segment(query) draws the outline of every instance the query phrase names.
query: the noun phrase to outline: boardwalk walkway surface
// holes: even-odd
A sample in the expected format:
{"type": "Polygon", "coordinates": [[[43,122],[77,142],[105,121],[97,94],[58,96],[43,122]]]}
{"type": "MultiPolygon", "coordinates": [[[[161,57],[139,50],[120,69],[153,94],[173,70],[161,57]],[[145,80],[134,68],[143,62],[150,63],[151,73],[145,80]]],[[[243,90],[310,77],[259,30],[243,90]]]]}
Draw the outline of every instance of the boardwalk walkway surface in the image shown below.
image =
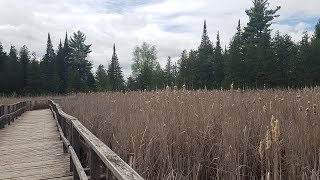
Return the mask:
{"type": "Polygon", "coordinates": [[[10,125],[5,128],[0,130],[0,179],[33,179],[31,180],[40,179],[72,179],[70,171],[69,153],[63,153],[62,142],[59,138],[59,134],[57,130],[55,122],[49,109],[41,110],[27,111],[10,125]]]}

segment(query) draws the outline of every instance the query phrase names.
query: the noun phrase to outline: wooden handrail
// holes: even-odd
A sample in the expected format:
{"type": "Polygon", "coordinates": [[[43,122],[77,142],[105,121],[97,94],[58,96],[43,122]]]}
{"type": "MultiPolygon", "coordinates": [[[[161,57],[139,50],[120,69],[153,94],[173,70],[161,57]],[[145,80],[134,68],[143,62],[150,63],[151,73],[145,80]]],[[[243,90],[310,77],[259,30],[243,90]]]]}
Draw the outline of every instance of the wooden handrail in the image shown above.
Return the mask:
{"type": "Polygon", "coordinates": [[[25,101],[23,102],[19,102],[14,104],[4,105],[0,105],[0,129],[4,128],[6,124],[10,125],[12,121],[13,123],[15,118],[16,119],[19,116],[26,111],[27,106],[27,102],[25,101]]]}
{"type": "Polygon", "coordinates": [[[63,112],[61,108],[58,104],[51,100],[49,100],[49,105],[57,124],[57,128],[60,132],[60,136],[64,143],[63,145],[65,153],[69,148],[70,156],[70,170],[73,171],[73,179],[88,179],[82,166],[79,159],[81,159],[80,149],[86,153],[89,157],[90,179],[100,179],[101,177],[102,167],[106,166],[113,174],[117,179],[122,180],[143,180],[143,178],[124,161],[106,145],[94,135],[85,127],[81,123],[78,119],[63,112]],[[83,147],[81,141],[83,140],[87,147],[83,147]]]}

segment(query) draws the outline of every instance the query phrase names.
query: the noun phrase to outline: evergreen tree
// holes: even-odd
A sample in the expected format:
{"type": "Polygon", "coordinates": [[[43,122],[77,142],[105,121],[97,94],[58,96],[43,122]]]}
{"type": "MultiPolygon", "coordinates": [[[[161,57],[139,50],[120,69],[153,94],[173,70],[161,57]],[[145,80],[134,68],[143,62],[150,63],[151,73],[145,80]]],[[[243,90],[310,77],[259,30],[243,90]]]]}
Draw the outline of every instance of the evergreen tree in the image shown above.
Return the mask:
{"type": "Polygon", "coordinates": [[[245,76],[244,78],[245,69],[243,61],[241,52],[242,42],[242,32],[241,28],[240,19],[238,22],[237,31],[233,37],[230,43],[230,47],[228,52],[228,56],[226,57],[225,66],[226,66],[225,71],[226,84],[230,84],[233,83],[235,88],[236,87],[240,87],[244,82],[245,76]]]}
{"type": "Polygon", "coordinates": [[[27,77],[26,81],[27,81],[26,87],[26,91],[30,94],[34,95],[38,95],[42,93],[43,92],[42,85],[43,81],[42,79],[40,65],[38,60],[37,62],[37,57],[36,53],[33,52],[32,54],[32,58],[27,68],[27,77]]]}
{"type": "Polygon", "coordinates": [[[5,52],[1,43],[0,41],[0,92],[6,92],[7,90],[8,80],[8,76],[4,73],[6,73],[5,71],[7,67],[7,57],[6,52],[5,52]]]}
{"type": "Polygon", "coordinates": [[[271,30],[270,27],[274,18],[279,17],[279,15],[275,15],[280,8],[280,5],[275,9],[269,9],[269,5],[268,0],[253,0],[253,7],[246,11],[246,13],[249,17],[249,21],[244,29],[242,36],[243,45],[241,49],[246,70],[244,76],[246,77],[245,81],[248,83],[247,86],[254,86],[256,87],[261,86],[265,83],[268,72],[265,72],[265,68],[266,66],[272,58],[270,53],[271,51],[271,45],[270,43],[271,39],[270,34],[271,30]]]}
{"type": "Polygon", "coordinates": [[[174,80],[174,66],[172,65],[171,58],[172,57],[168,56],[167,63],[165,67],[165,81],[166,85],[171,86],[173,86],[174,80]]]}
{"type": "Polygon", "coordinates": [[[280,35],[280,32],[276,32],[276,34],[274,38],[273,39],[272,46],[274,54],[274,59],[271,64],[270,62],[269,71],[271,73],[267,74],[269,81],[273,82],[272,86],[284,87],[285,88],[289,86],[296,86],[296,67],[295,60],[296,62],[297,51],[296,46],[289,35],[280,35]]]}
{"type": "Polygon", "coordinates": [[[217,88],[221,87],[222,84],[221,84],[224,79],[224,61],[223,57],[222,50],[220,42],[219,31],[217,35],[217,40],[216,45],[214,49],[214,79],[215,87],[217,88]]]}
{"type": "Polygon", "coordinates": [[[110,87],[108,79],[107,73],[103,65],[99,65],[97,69],[95,77],[96,81],[96,85],[97,91],[104,92],[110,90],[110,87]]]}
{"type": "Polygon", "coordinates": [[[108,77],[112,92],[113,91],[120,91],[122,88],[123,90],[124,82],[124,81],[121,68],[119,64],[118,59],[116,52],[115,43],[113,49],[113,53],[112,57],[111,62],[108,68],[108,77]]]}
{"type": "Polygon", "coordinates": [[[73,37],[71,38],[69,43],[70,49],[70,58],[69,79],[69,90],[74,91],[87,91],[91,89],[94,84],[94,77],[91,72],[92,66],[91,61],[90,63],[87,59],[88,54],[92,52],[91,51],[90,49],[91,45],[86,45],[85,43],[86,37],[84,33],[80,31],[73,33],[73,37]]]}
{"type": "Polygon", "coordinates": [[[317,24],[315,26],[315,31],[313,36],[311,40],[310,46],[311,50],[310,54],[311,58],[310,66],[309,66],[313,79],[314,85],[319,85],[320,83],[320,78],[319,80],[320,74],[320,19],[317,24]]]}
{"type": "Polygon", "coordinates": [[[180,59],[178,61],[178,73],[177,78],[178,86],[180,87],[186,84],[187,79],[188,75],[189,72],[187,71],[188,65],[188,55],[186,50],[184,50],[181,54],[180,59]]]}
{"type": "Polygon", "coordinates": [[[40,64],[42,72],[43,80],[44,80],[43,84],[46,91],[52,93],[56,93],[57,91],[58,83],[58,79],[56,69],[56,65],[55,61],[56,55],[54,51],[51,39],[49,32],[48,34],[47,43],[46,52],[41,63],[40,64]]]}
{"type": "Polygon", "coordinates": [[[7,69],[6,67],[8,77],[10,77],[10,79],[8,87],[8,92],[14,92],[18,93],[23,87],[21,86],[22,82],[21,75],[21,67],[19,63],[18,54],[16,49],[13,45],[12,47],[11,45],[8,60],[8,64],[7,69]]]}
{"type": "Polygon", "coordinates": [[[65,61],[64,53],[62,45],[61,40],[60,41],[57,52],[56,61],[56,65],[55,65],[57,70],[58,80],[58,92],[59,94],[63,93],[62,94],[66,92],[67,84],[67,74],[66,76],[67,70],[67,65],[65,61]]]}
{"type": "Polygon", "coordinates": [[[198,49],[197,62],[195,67],[195,79],[194,84],[193,84],[196,89],[201,89],[206,87],[210,89],[211,88],[213,87],[214,81],[214,76],[213,71],[214,73],[214,66],[213,68],[214,59],[213,61],[214,56],[213,47],[208,35],[207,30],[206,21],[204,21],[204,24],[202,38],[201,43],[198,49]]]}
{"type": "Polygon", "coordinates": [[[25,88],[27,84],[27,70],[28,72],[27,68],[30,61],[30,57],[28,47],[27,49],[27,45],[26,47],[24,44],[20,50],[19,55],[20,59],[19,59],[21,67],[21,75],[22,83],[22,87],[25,88]]]}
{"type": "Polygon", "coordinates": [[[248,22],[243,34],[244,39],[250,43],[257,44],[259,43],[259,39],[260,39],[264,31],[270,32],[271,31],[269,28],[272,24],[272,20],[275,18],[279,17],[279,15],[276,15],[277,11],[282,7],[278,6],[274,9],[269,9],[269,4],[268,0],[253,0],[253,7],[245,11],[246,13],[249,17],[249,22],[248,22]]]}

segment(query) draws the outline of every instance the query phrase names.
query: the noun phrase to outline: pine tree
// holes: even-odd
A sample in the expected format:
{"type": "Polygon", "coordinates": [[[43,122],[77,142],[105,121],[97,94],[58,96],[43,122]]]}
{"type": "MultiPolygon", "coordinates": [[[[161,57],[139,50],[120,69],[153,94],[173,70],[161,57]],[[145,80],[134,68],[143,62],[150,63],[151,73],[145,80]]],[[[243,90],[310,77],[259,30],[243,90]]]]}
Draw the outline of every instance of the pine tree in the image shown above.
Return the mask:
{"type": "Polygon", "coordinates": [[[198,49],[197,61],[195,69],[195,81],[193,82],[196,89],[202,89],[206,87],[210,89],[213,87],[214,81],[214,76],[213,71],[214,73],[214,66],[213,68],[214,59],[213,61],[214,56],[213,47],[208,35],[207,30],[206,21],[204,21],[204,24],[202,38],[201,43],[198,49]]]}
{"type": "Polygon", "coordinates": [[[0,92],[5,92],[7,91],[8,77],[5,73],[6,73],[5,71],[7,67],[7,57],[6,52],[5,53],[1,42],[0,43],[0,92]]]}
{"type": "Polygon", "coordinates": [[[224,79],[224,63],[221,45],[220,41],[219,32],[218,32],[217,36],[217,40],[216,45],[214,49],[214,77],[215,87],[217,88],[221,87],[222,83],[222,82],[224,79]]]}
{"type": "Polygon", "coordinates": [[[10,82],[9,80],[8,88],[9,92],[16,92],[18,93],[22,88],[21,83],[22,85],[21,72],[21,68],[18,59],[18,54],[16,49],[13,45],[12,47],[11,45],[8,60],[8,67],[6,68],[7,72],[7,76],[10,77],[10,82]]]}
{"type": "Polygon", "coordinates": [[[284,87],[285,88],[289,86],[296,86],[296,75],[295,70],[296,66],[295,64],[297,52],[296,46],[289,35],[280,35],[280,32],[277,31],[275,36],[272,41],[272,46],[274,54],[274,60],[270,63],[268,71],[271,73],[267,74],[269,81],[273,82],[272,86],[284,87]]]}
{"type": "Polygon", "coordinates": [[[101,92],[105,92],[109,90],[110,90],[110,89],[107,73],[103,65],[100,64],[97,69],[95,77],[96,83],[96,85],[97,91],[101,92]]]}
{"type": "Polygon", "coordinates": [[[37,57],[36,53],[33,52],[32,55],[33,56],[29,64],[28,63],[27,74],[27,80],[26,78],[27,83],[26,90],[29,94],[34,95],[39,95],[42,91],[43,93],[42,85],[43,81],[42,79],[40,65],[38,60],[37,62],[37,57]]]}
{"type": "Polygon", "coordinates": [[[68,86],[69,84],[69,90],[76,91],[89,91],[92,87],[94,84],[94,77],[91,72],[92,66],[91,61],[90,63],[87,59],[88,54],[92,52],[91,51],[90,49],[91,45],[86,45],[85,43],[86,37],[84,33],[80,31],[73,33],[73,37],[71,38],[69,43],[70,51],[70,66],[68,70],[69,72],[68,74],[69,78],[70,76],[68,86]]]}
{"type": "Polygon", "coordinates": [[[186,84],[186,82],[188,79],[188,74],[189,72],[187,71],[188,65],[188,55],[186,50],[184,50],[181,54],[180,59],[178,61],[178,73],[177,78],[178,86],[180,87],[186,84]]]}
{"type": "Polygon", "coordinates": [[[268,78],[266,77],[269,72],[265,72],[265,67],[268,62],[266,61],[271,61],[272,57],[271,44],[270,46],[271,39],[270,34],[271,30],[270,28],[273,19],[279,17],[279,15],[275,15],[280,8],[280,5],[274,9],[269,9],[269,5],[268,0],[253,0],[253,7],[245,11],[249,17],[249,21],[244,29],[242,36],[243,45],[241,49],[245,66],[245,74],[244,72],[245,81],[248,83],[247,86],[256,87],[262,86],[268,78]]]}
{"type": "Polygon", "coordinates": [[[268,0],[253,0],[253,7],[245,11],[248,16],[249,16],[249,22],[247,23],[247,27],[245,27],[244,33],[243,35],[244,39],[254,44],[258,44],[261,37],[264,31],[270,32],[271,31],[269,28],[272,24],[272,20],[280,16],[275,14],[279,11],[281,7],[279,6],[278,6],[274,9],[267,9],[269,8],[269,4],[268,0]]]}
{"type": "Polygon", "coordinates": [[[60,41],[57,52],[56,61],[56,66],[58,78],[58,92],[59,94],[63,93],[62,94],[66,92],[67,84],[67,74],[66,76],[67,70],[67,65],[65,60],[64,53],[61,40],[60,41]]]}
{"type": "Polygon", "coordinates": [[[171,57],[169,56],[168,55],[167,63],[165,67],[165,81],[166,85],[171,86],[173,86],[174,80],[173,68],[174,68],[171,61],[171,57]]]}
{"type": "Polygon", "coordinates": [[[25,46],[24,44],[20,50],[19,55],[20,59],[19,59],[21,67],[21,71],[22,77],[21,75],[22,83],[22,87],[25,88],[27,84],[27,70],[28,72],[27,68],[30,61],[30,58],[29,51],[26,45],[25,46]]]}
{"type": "Polygon", "coordinates": [[[108,77],[112,92],[113,91],[120,91],[122,88],[123,90],[124,82],[124,81],[121,68],[118,61],[118,57],[116,53],[115,43],[114,45],[113,49],[113,53],[112,57],[111,62],[108,68],[108,77]]]}
{"type": "Polygon", "coordinates": [[[40,64],[42,72],[43,80],[44,80],[43,84],[46,91],[52,93],[56,93],[57,91],[58,83],[58,79],[56,69],[56,65],[55,61],[56,55],[54,51],[51,39],[49,32],[48,34],[47,43],[46,52],[41,63],[40,64]]]}

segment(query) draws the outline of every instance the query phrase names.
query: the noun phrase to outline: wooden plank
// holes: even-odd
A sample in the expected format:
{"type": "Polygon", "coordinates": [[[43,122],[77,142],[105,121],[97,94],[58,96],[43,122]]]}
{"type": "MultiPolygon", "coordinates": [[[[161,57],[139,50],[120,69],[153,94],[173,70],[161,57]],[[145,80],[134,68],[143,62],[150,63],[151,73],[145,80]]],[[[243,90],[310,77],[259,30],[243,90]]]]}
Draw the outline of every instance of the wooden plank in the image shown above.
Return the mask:
{"type": "Polygon", "coordinates": [[[70,179],[69,163],[70,163],[69,155],[67,153],[63,153],[62,142],[59,138],[59,134],[56,130],[56,125],[50,110],[46,109],[47,110],[41,110],[26,112],[13,123],[5,128],[0,130],[0,179],[70,179]]]}

